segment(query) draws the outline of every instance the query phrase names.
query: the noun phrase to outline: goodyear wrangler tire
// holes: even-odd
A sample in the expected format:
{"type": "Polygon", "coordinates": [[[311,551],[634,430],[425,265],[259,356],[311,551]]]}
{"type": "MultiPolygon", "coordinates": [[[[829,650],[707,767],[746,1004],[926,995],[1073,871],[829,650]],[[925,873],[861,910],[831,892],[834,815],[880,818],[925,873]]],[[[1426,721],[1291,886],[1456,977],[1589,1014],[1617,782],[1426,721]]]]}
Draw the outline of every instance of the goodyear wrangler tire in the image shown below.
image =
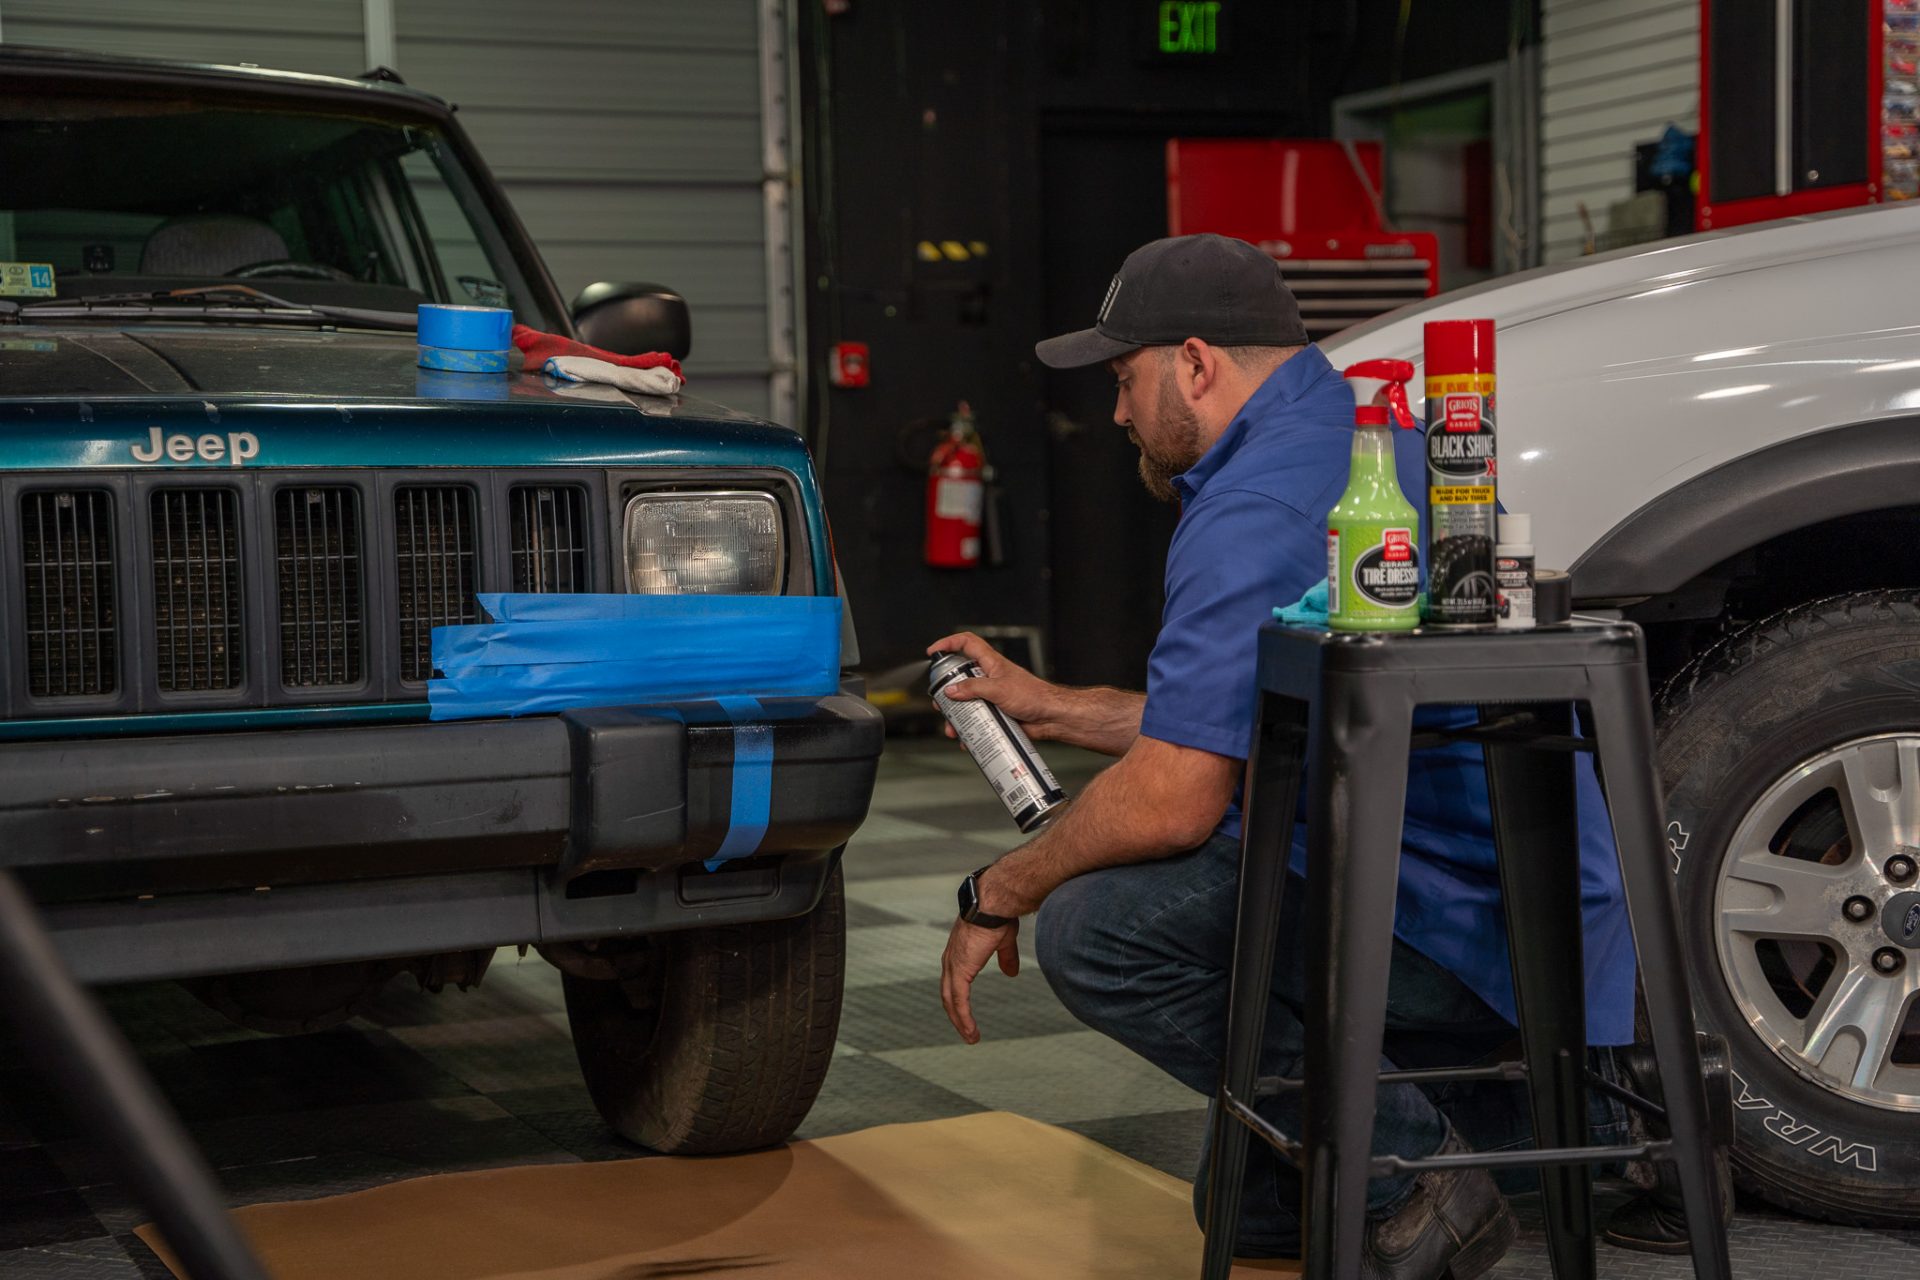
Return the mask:
{"type": "Polygon", "coordinates": [[[837,863],[814,911],[795,919],[726,926],[662,935],[652,941],[650,955],[624,981],[562,976],[577,1056],[590,1094],[608,1125],[628,1140],[667,1154],[721,1154],[768,1146],[789,1138],[810,1110],[827,1073],[837,1032],[842,996],[845,934],[842,877],[837,863]]]}
{"type": "Polygon", "coordinates": [[[1667,790],[1668,839],[1677,874],[1682,926],[1699,1026],[1727,1038],[1736,1108],[1735,1176],[1742,1187],[1782,1207],[1840,1223],[1908,1225],[1920,1220],[1920,1012],[1920,745],[1920,591],[1860,593],[1799,606],[1739,633],[1680,673],[1658,700],[1658,759],[1667,790]]]}

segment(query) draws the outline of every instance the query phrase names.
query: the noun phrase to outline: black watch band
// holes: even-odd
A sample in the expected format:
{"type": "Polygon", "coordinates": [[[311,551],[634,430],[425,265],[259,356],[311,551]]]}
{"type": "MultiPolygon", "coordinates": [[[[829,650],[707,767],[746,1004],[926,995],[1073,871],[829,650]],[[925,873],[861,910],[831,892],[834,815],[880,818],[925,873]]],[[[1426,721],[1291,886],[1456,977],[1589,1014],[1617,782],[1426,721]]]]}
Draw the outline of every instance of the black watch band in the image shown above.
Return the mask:
{"type": "Polygon", "coordinates": [[[1017,918],[1007,918],[990,914],[981,909],[981,896],[979,890],[979,879],[993,864],[989,864],[968,875],[963,881],[958,891],[959,917],[962,921],[982,928],[995,929],[1003,928],[1016,923],[1017,918]]]}

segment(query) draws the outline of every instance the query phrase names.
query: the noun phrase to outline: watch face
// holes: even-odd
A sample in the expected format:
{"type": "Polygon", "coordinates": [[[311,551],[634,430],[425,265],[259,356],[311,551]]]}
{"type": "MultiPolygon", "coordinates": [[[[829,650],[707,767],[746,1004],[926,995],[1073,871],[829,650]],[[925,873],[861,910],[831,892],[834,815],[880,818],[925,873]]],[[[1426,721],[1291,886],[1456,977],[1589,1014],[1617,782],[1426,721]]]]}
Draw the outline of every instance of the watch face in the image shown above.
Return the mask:
{"type": "Polygon", "coordinates": [[[963,919],[969,916],[977,909],[978,902],[975,876],[969,875],[963,881],[958,890],[958,901],[959,913],[963,919]]]}

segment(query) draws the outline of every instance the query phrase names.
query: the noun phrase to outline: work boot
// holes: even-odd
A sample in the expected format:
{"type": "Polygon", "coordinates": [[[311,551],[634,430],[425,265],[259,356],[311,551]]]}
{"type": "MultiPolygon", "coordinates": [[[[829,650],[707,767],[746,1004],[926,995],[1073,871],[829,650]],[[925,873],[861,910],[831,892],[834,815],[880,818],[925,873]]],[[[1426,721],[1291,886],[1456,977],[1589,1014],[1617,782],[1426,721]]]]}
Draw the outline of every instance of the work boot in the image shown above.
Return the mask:
{"type": "MultiPolygon", "coordinates": [[[[1423,1172],[1416,1178],[1414,1194],[1407,1204],[1388,1218],[1369,1222],[1361,1270],[1366,1280],[1472,1280],[1495,1266],[1516,1239],[1517,1223],[1489,1173],[1484,1168],[1423,1172]]],[[[1436,1155],[1466,1154],[1468,1146],[1451,1129],[1436,1155]]]]}
{"type": "MultiPolygon", "coordinates": [[[[1675,1165],[1667,1161],[1651,1161],[1652,1185],[1616,1209],[1608,1218],[1601,1237],[1618,1248],[1650,1253],[1680,1255],[1691,1251],[1680,1181],[1675,1165]]],[[[1616,1052],[1615,1059],[1625,1074],[1627,1087],[1644,1099],[1665,1106],[1651,1046],[1637,1045],[1616,1052]]],[[[1722,1096],[1725,1088],[1725,1042],[1719,1036],[1700,1035],[1702,1063],[1709,1079],[1709,1102],[1717,1129],[1721,1110],[1730,1110],[1722,1096]]],[[[1716,1198],[1723,1228],[1732,1222],[1734,1196],[1727,1145],[1730,1133],[1713,1133],[1716,1198]]],[[[1666,1140],[1671,1133],[1664,1119],[1635,1113],[1651,1139],[1666,1140]]]]}

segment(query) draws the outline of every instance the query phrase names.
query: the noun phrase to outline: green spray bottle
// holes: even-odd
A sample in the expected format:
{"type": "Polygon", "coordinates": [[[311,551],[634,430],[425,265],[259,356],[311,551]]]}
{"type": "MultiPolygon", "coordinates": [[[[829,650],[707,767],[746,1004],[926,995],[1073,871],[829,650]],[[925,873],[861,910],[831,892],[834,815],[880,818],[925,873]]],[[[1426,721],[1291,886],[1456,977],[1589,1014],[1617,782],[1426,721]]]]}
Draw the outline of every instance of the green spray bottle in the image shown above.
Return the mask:
{"type": "Polygon", "coordinates": [[[1348,488],[1328,516],[1328,603],[1330,628],[1337,631],[1403,631],[1419,626],[1419,516],[1398,485],[1391,423],[1410,429],[1415,426],[1404,386],[1415,372],[1411,362],[1373,359],[1345,368],[1344,377],[1382,381],[1386,404],[1357,404],[1348,488]]]}

